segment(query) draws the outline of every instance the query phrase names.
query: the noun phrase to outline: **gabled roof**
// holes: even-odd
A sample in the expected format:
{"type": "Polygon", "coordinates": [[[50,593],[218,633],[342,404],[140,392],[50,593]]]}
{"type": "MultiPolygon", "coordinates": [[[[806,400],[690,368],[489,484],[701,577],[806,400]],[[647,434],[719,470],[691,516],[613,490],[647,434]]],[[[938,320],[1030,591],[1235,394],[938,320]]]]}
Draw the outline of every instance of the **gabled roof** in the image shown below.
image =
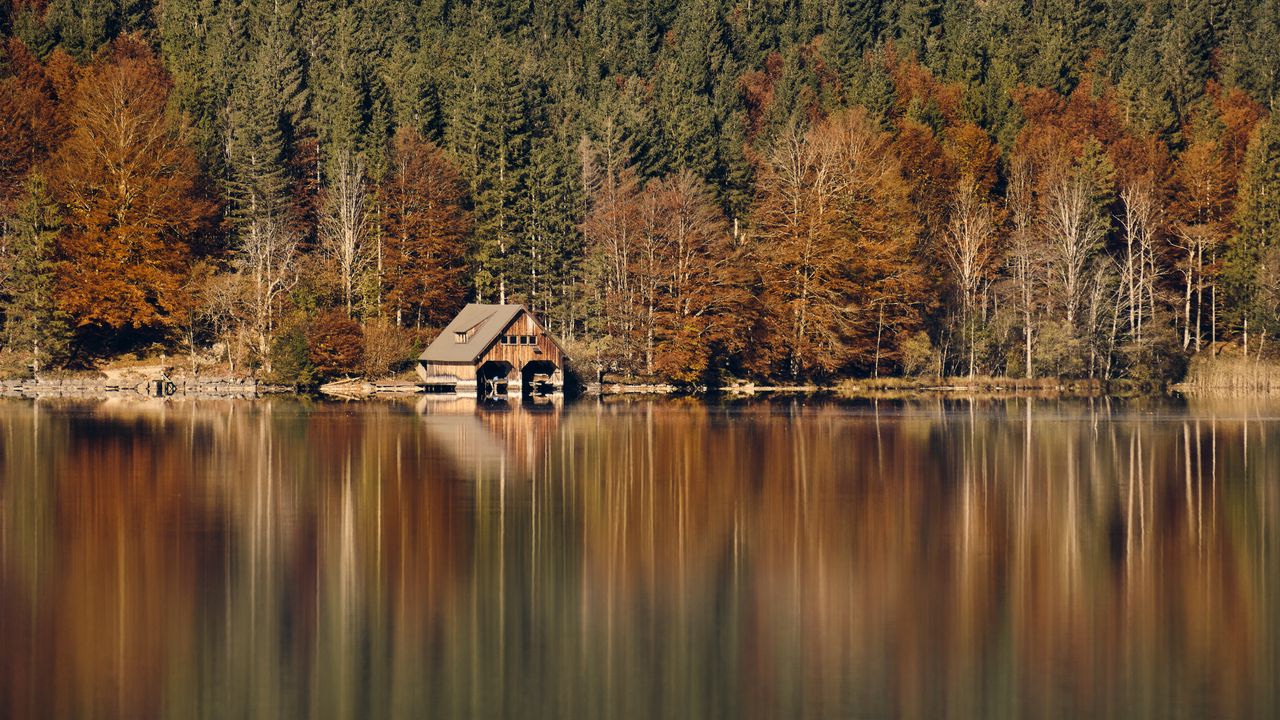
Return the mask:
{"type": "Polygon", "coordinates": [[[481,357],[520,313],[526,311],[523,305],[508,305],[468,303],[419,357],[420,361],[446,363],[473,363],[481,357]],[[466,342],[458,343],[455,338],[455,333],[466,333],[473,330],[466,342]]]}

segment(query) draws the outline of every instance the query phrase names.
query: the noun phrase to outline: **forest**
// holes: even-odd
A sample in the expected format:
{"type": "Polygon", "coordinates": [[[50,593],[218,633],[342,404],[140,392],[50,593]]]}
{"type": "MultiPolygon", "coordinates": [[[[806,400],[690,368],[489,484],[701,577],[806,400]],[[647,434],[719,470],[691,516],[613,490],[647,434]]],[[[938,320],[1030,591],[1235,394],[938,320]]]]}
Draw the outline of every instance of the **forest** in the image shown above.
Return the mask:
{"type": "Polygon", "coordinates": [[[402,367],[466,301],[528,305],[588,372],[716,384],[732,377],[785,381],[900,375],[1067,377],[1159,383],[1179,378],[1196,354],[1264,357],[1280,327],[1280,0],[474,0],[0,0],[0,364],[7,373],[90,367],[113,358],[154,356],[299,384],[344,374],[384,375],[402,367]]]}

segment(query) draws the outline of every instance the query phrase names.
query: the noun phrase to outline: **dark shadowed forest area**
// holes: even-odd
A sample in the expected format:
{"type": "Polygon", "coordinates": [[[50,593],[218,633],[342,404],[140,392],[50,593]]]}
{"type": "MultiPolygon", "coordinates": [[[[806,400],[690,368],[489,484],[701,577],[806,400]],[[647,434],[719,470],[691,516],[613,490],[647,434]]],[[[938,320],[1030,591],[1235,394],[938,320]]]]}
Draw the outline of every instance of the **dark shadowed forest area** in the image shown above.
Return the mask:
{"type": "Polygon", "coordinates": [[[781,381],[896,375],[1054,376],[1160,382],[1180,378],[1194,354],[1263,357],[1280,328],[1280,0],[842,0],[475,0],[0,0],[0,312],[5,373],[82,366],[121,356],[173,355],[174,361],[302,383],[342,374],[383,375],[400,367],[467,301],[526,303],[587,371],[711,383],[734,377],[781,381]]]}

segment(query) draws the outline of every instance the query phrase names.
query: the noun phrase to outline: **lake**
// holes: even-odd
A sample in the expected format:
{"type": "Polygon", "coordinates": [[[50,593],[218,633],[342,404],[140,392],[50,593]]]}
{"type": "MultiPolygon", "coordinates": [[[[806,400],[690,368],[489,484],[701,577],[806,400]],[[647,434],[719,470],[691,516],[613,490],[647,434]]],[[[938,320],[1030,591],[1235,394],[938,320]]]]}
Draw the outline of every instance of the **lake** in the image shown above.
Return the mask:
{"type": "Polygon", "coordinates": [[[248,718],[513,717],[547,718],[1264,717],[1280,710],[1280,407],[1249,401],[1201,403],[1166,400],[694,401],[572,402],[562,406],[476,408],[474,402],[426,398],[395,403],[343,404],[291,400],[176,402],[0,402],[0,717],[248,718]]]}

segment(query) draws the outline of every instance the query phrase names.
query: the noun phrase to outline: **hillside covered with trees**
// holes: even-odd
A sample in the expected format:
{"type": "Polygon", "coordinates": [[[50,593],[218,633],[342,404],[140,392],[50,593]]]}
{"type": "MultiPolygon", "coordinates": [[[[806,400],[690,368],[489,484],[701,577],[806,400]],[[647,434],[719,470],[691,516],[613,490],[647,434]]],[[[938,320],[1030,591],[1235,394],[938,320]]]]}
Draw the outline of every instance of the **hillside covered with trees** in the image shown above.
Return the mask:
{"type": "Polygon", "coordinates": [[[782,380],[915,373],[1153,379],[1176,378],[1190,355],[1229,344],[1233,352],[1262,353],[1280,328],[1280,0],[842,0],[525,0],[0,0],[0,341],[7,364],[82,367],[119,354],[169,352],[292,381],[345,372],[385,373],[467,301],[526,303],[588,368],[693,381],[730,375],[782,380]]]}

